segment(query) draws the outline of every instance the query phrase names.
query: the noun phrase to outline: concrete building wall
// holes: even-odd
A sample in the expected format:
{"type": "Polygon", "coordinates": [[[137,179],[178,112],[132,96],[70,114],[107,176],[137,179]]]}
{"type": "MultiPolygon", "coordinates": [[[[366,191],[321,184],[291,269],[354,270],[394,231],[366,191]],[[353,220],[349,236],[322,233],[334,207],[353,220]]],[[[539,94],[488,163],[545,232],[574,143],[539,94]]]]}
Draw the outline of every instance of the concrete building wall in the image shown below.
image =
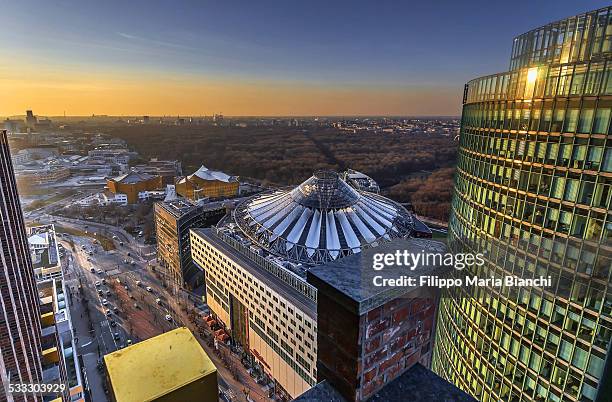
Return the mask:
{"type": "Polygon", "coordinates": [[[316,319],[312,318],[293,304],[269,284],[258,279],[245,268],[232,260],[232,256],[208,242],[192,230],[191,235],[192,256],[195,262],[204,269],[207,289],[207,300],[212,311],[227,325],[231,326],[230,305],[230,298],[234,297],[248,309],[249,345],[245,345],[262,365],[267,373],[292,397],[298,396],[316,383],[317,329],[316,319]]]}

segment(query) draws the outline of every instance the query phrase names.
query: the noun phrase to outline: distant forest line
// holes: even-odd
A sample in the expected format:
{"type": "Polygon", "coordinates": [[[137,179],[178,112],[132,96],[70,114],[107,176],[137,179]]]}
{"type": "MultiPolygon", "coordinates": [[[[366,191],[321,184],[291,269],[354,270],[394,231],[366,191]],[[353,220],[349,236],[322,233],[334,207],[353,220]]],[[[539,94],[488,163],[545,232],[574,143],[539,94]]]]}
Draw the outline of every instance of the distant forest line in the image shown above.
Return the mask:
{"type": "Polygon", "coordinates": [[[400,202],[411,202],[419,214],[444,221],[448,219],[453,172],[456,158],[457,144],[452,138],[439,135],[403,135],[364,133],[350,134],[328,127],[305,130],[293,127],[224,127],[139,125],[107,127],[104,131],[113,136],[123,139],[145,159],[156,157],[162,159],[176,159],[182,162],[184,174],[189,174],[202,165],[231,174],[259,180],[264,184],[279,185],[292,185],[300,183],[319,169],[332,169],[338,171],[350,168],[366,173],[377,181],[385,194],[400,202]]]}

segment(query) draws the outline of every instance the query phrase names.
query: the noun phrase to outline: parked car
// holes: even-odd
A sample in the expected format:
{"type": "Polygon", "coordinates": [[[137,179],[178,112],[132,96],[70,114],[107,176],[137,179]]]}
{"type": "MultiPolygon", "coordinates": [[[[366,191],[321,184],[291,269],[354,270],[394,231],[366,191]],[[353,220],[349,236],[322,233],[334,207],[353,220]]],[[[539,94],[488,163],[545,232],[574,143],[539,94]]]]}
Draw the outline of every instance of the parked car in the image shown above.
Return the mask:
{"type": "Polygon", "coordinates": [[[152,288],[148,286],[146,288],[147,293],[148,292],[152,292],[152,288]]]}
{"type": "Polygon", "coordinates": [[[113,335],[114,339],[116,340],[120,340],[120,336],[118,332],[115,332],[113,335]]]}
{"type": "Polygon", "coordinates": [[[157,304],[160,305],[162,304],[162,302],[160,298],[157,298],[156,301],[157,304]]]}
{"type": "Polygon", "coordinates": [[[99,274],[103,274],[105,272],[101,269],[97,269],[97,273],[99,274]]]}
{"type": "Polygon", "coordinates": [[[168,313],[165,317],[166,320],[170,322],[172,321],[172,318],[168,313]]]}
{"type": "Polygon", "coordinates": [[[102,300],[102,305],[105,306],[109,305],[108,304],[108,301],[105,299],[102,300]]]}
{"type": "Polygon", "coordinates": [[[96,281],[95,284],[96,287],[100,287],[101,285],[102,284],[98,281],[96,281]]]}
{"type": "Polygon", "coordinates": [[[108,317],[110,317],[112,313],[111,312],[110,310],[106,310],[105,315],[108,317]]]}
{"type": "Polygon", "coordinates": [[[136,283],[137,286],[141,286],[142,284],[143,283],[139,280],[137,280],[136,283]]]}
{"type": "Polygon", "coordinates": [[[95,269],[92,267],[91,266],[90,271],[91,273],[95,273],[95,269]]]}

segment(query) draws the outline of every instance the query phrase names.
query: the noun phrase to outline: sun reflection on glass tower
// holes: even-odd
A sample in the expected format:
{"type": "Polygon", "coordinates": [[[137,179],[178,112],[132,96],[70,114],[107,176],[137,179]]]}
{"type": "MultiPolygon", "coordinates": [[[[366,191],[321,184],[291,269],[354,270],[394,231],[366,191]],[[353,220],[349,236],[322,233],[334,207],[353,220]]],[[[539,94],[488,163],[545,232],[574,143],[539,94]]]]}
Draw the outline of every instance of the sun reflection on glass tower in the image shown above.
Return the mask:
{"type": "Polygon", "coordinates": [[[509,72],[474,79],[465,86],[458,162],[449,231],[449,243],[454,252],[485,253],[487,263],[481,268],[471,268],[455,275],[477,274],[481,277],[513,275],[523,278],[552,276],[553,286],[545,288],[455,288],[446,291],[441,300],[432,369],[482,401],[600,401],[610,390],[603,380],[612,376],[606,364],[612,330],[610,271],[612,264],[612,129],[610,122],[612,107],[612,6],[554,22],[514,38],[509,72]]]}

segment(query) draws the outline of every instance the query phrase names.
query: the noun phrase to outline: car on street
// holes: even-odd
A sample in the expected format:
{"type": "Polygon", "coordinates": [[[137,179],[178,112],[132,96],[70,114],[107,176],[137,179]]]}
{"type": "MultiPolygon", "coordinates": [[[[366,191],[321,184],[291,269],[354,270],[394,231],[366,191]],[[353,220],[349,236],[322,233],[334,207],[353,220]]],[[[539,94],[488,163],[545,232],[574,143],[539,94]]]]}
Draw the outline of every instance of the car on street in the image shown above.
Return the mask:
{"type": "Polygon", "coordinates": [[[139,280],[137,280],[136,283],[137,286],[141,286],[142,282],[139,280]]]}
{"type": "Polygon", "coordinates": [[[117,323],[113,320],[109,320],[109,325],[112,327],[116,327],[117,323]]]}
{"type": "Polygon", "coordinates": [[[160,298],[157,298],[156,301],[157,304],[160,305],[162,304],[162,302],[160,298]]]}
{"type": "Polygon", "coordinates": [[[128,285],[125,285],[124,288],[125,290],[129,290],[129,289],[128,285]]]}
{"type": "Polygon", "coordinates": [[[119,242],[120,246],[123,246],[125,244],[121,241],[119,242]]]}
{"type": "Polygon", "coordinates": [[[131,262],[132,267],[133,266],[135,265],[135,261],[133,259],[131,262]]]}
{"type": "Polygon", "coordinates": [[[113,335],[114,339],[116,340],[120,340],[120,336],[118,332],[115,332],[113,335]]]}
{"type": "Polygon", "coordinates": [[[168,313],[165,317],[166,320],[170,322],[172,321],[172,318],[168,313]]]}
{"type": "Polygon", "coordinates": [[[106,299],[102,299],[102,304],[103,306],[107,306],[108,305],[108,301],[106,299]]]}
{"type": "Polygon", "coordinates": [[[131,256],[131,253],[129,252],[127,252],[127,256],[131,256]]]}
{"type": "Polygon", "coordinates": [[[111,314],[111,310],[106,310],[105,315],[108,317],[110,317],[112,313],[111,314]]]}
{"type": "Polygon", "coordinates": [[[115,313],[119,312],[119,308],[116,306],[115,305],[112,309],[115,313]]]}
{"type": "Polygon", "coordinates": [[[152,292],[152,288],[148,286],[146,288],[147,293],[148,292],[152,292]]]}

